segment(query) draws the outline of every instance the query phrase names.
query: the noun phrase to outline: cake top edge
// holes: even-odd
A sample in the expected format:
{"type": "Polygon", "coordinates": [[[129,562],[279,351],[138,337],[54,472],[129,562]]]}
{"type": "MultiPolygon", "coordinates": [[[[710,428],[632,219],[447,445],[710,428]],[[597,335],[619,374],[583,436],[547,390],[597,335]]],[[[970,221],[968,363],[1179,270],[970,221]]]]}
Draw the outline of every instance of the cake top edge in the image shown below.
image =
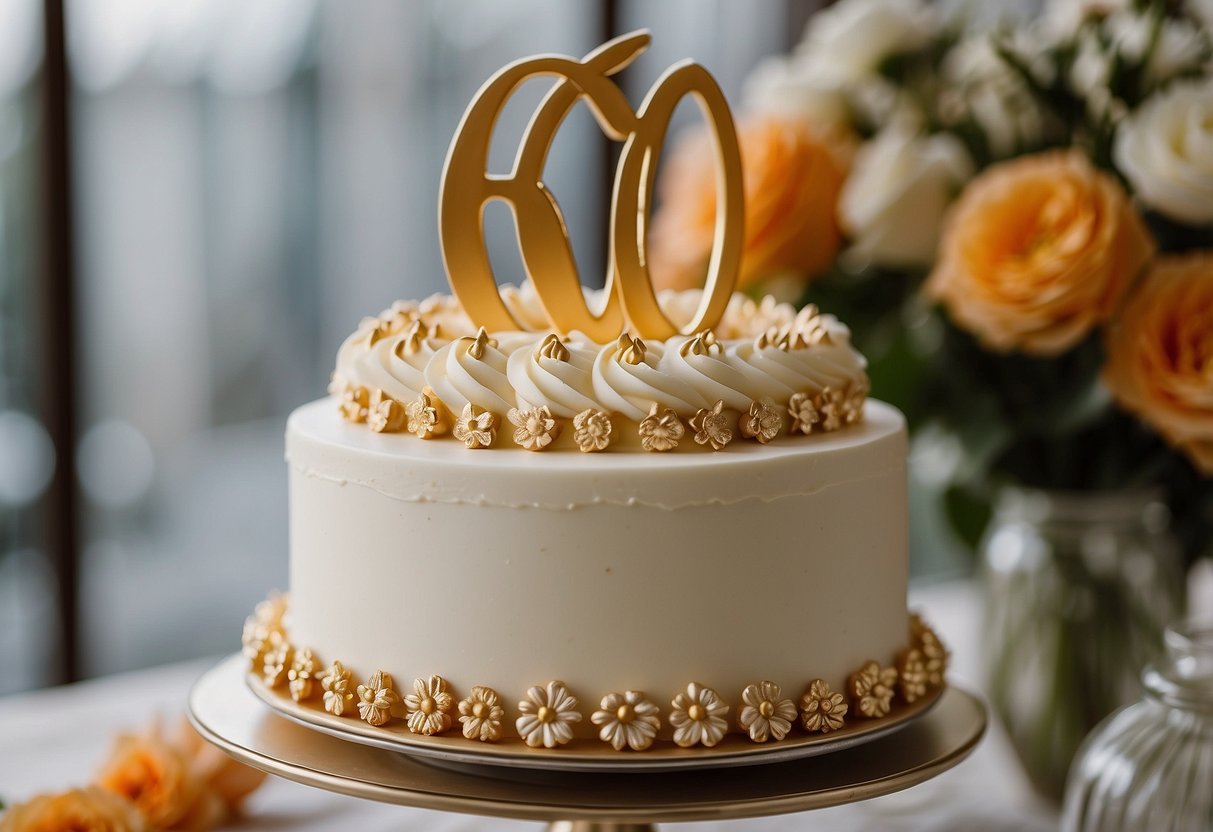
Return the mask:
{"type": "MultiPolygon", "coordinates": [[[[541,299],[529,283],[501,288],[501,296],[520,328],[491,332],[475,326],[453,295],[437,294],[420,301],[402,301],[363,322],[340,346],[330,388],[345,419],[381,433],[409,433],[424,439],[449,437],[473,448],[515,445],[529,450],[682,449],[719,450],[738,438],[766,443],[781,435],[831,432],[860,421],[869,388],[864,357],[852,346],[847,325],[811,306],[798,310],[769,296],[757,301],[735,292],[715,328],[660,339],[643,339],[624,329],[615,340],[603,344],[578,331],[561,334],[550,329],[541,299]]],[[[700,290],[658,292],[662,312],[678,327],[689,323],[703,298],[700,290]]],[[[584,290],[591,309],[599,300],[599,292],[584,290]]]]}

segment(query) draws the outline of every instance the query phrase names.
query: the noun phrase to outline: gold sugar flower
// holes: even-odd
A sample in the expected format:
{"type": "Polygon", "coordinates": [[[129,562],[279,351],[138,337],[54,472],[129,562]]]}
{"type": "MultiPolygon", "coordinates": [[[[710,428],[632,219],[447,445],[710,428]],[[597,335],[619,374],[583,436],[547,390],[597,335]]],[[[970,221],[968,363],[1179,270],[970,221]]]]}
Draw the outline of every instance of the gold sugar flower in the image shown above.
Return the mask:
{"type": "Polygon", "coordinates": [[[332,665],[325,671],[320,680],[323,691],[323,706],[327,712],[336,716],[342,716],[352,702],[354,695],[351,691],[352,680],[350,671],[339,661],[334,661],[332,665]]]}
{"type": "Polygon", "coordinates": [[[547,448],[560,433],[560,426],[546,405],[526,410],[511,408],[508,413],[508,419],[515,427],[513,438],[515,443],[528,450],[538,451],[547,448]]]}
{"type": "Polygon", "coordinates": [[[950,656],[934,630],[924,622],[919,614],[912,613],[910,619],[911,646],[916,647],[923,656],[928,685],[935,689],[943,685],[950,656]]]}
{"type": "Polygon", "coordinates": [[[454,424],[453,433],[456,439],[463,442],[467,448],[472,449],[490,447],[495,440],[498,422],[498,418],[495,414],[469,402],[464,407],[459,417],[454,424]]]}
{"type": "Polygon", "coordinates": [[[667,407],[661,408],[657,403],[653,403],[649,414],[640,422],[639,431],[642,446],[648,451],[664,452],[676,448],[685,431],[682,423],[673,409],[667,407]]]}
{"type": "Polygon", "coordinates": [[[410,402],[405,407],[406,419],[406,430],[422,439],[430,439],[444,434],[448,429],[445,409],[432,391],[427,388],[418,398],[410,402]]]}
{"type": "Polygon", "coordinates": [[[912,647],[899,653],[896,665],[898,674],[898,682],[902,700],[911,704],[925,695],[927,691],[927,679],[928,675],[924,657],[920,650],[912,647]]]}
{"type": "Polygon", "coordinates": [[[341,394],[340,411],[343,417],[348,421],[355,423],[365,422],[368,414],[370,394],[366,387],[354,386],[345,386],[341,394]]]}
{"type": "Polygon", "coordinates": [[[394,690],[391,675],[378,669],[365,684],[357,687],[359,713],[361,718],[373,726],[382,726],[391,720],[393,707],[399,703],[399,696],[394,690]]]}
{"type": "Polygon", "coordinates": [[[366,420],[369,427],[375,432],[398,432],[404,427],[407,419],[404,406],[380,389],[376,389],[372,394],[369,402],[366,420]]]}
{"type": "Polygon", "coordinates": [[[778,409],[768,401],[760,401],[754,400],[751,404],[749,411],[741,416],[739,427],[742,436],[746,438],[752,438],[763,444],[767,444],[777,436],[782,427],[782,417],[778,409]]]}
{"type": "Polygon", "coordinates": [[[287,675],[292,662],[293,650],[289,643],[280,639],[264,655],[262,669],[262,676],[265,684],[272,689],[278,687],[287,680],[287,675]]]}
{"type": "Polygon", "coordinates": [[[815,426],[821,422],[822,415],[818,405],[817,397],[804,392],[798,392],[789,397],[788,412],[791,417],[791,424],[789,428],[789,433],[794,434],[798,432],[807,435],[811,434],[815,426]]]}
{"type": "Polygon", "coordinates": [[[870,384],[865,376],[860,381],[849,384],[845,396],[842,406],[843,421],[848,425],[856,424],[863,419],[864,405],[870,392],[870,384]]]}
{"type": "Polygon", "coordinates": [[[446,680],[436,675],[431,675],[428,680],[414,679],[414,692],[404,697],[404,703],[408,713],[407,724],[410,732],[429,736],[440,733],[448,729],[451,724],[450,710],[455,701],[448,691],[446,680]]]}
{"type": "Polygon", "coordinates": [[[817,395],[817,406],[821,416],[821,430],[828,432],[836,431],[844,425],[846,417],[844,406],[846,401],[846,396],[843,391],[827,386],[817,395]]]}
{"type": "Polygon", "coordinates": [[[881,668],[876,661],[870,661],[848,678],[848,685],[851,697],[857,704],[857,711],[867,718],[878,718],[889,714],[898,676],[896,668],[881,668]]]}
{"type": "Polygon", "coordinates": [[[627,691],[623,693],[611,693],[601,699],[600,708],[590,716],[593,723],[600,726],[599,736],[602,741],[608,743],[618,752],[626,746],[636,751],[643,751],[651,746],[660,727],[659,708],[639,691],[627,691]]]}
{"type": "Polygon", "coordinates": [[[713,450],[721,450],[733,439],[734,435],[729,423],[729,418],[723,413],[724,401],[719,399],[711,409],[701,409],[690,419],[690,426],[694,434],[694,441],[701,445],[710,445],[713,450]]]}
{"type": "Polygon", "coordinates": [[[728,724],[725,718],[729,707],[714,690],[692,681],[684,693],[678,694],[673,701],[669,720],[674,729],[674,740],[680,747],[690,747],[700,743],[709,748],[719,743],[727,731],[728,724]]]}
{"type": "Polygon", "coordinates": [[[848,705],[843,695],[833,691],[824,680],[817,679],[812,682],[801,699],[801,722],[806,731],[826,733],[840,729],[844,723],[844,718],[848,710],[848,705]]]}
{"type": "Polygon", "coordinates": [[[315,688],[314,682],[317,668],[317,661],[312,649],[302,649],[295,653],[287,674],[289,692],[294,701],[299,702],[311,698],[315,688]]]}
{"type": "Polygon", "coordinates": [[[250,661],[250,670],[257,670],[262,658],[267,651],[286,638],[283,621],[289,597],[282,593],[274,593],[257,604],[252,615],[246,619],[242,633],[242,653],[250,661]]]}
{"type": "Polygon", "coordinates": [[[591,408],[578,413],[573,419],[574,431],[574,438],[580,450],[587,453],[601,451],[607,448],[611,440],[612,424],[608,414],[591,408]]]}
{"type": "Polygon", "coordinates": [[[529,747],[540,747],[553,748],[568,743],[573,737],[572,725],[581,721],[582,715],[577,711],[578,700],[572,696],[562,681],[550,681],[546,687],[532,686],[524,699],[519,702],[520,715],[515,722],[519,734],[529,747]]]}
{"type": "Polygon", "coordinates": [[[458,704],[463,735],[468,739],[490,742],[498,741],[503,737],[502,722],[505,712],[501,706],[499,694],[488,686],[474,686],[469,697],[461,700],[458,704]]]}
{"type": "Polygon", "coordinates": [[[777,741],[782,740],[789,732],[797,717],[797,709],[792,699],[782,698],[780,686],[772,682],[765,681],[745,687],[742,695],[743,704],[738,713],[738,725],[747,732],[753,742],[764,742],[772,738],[777,741]]]}

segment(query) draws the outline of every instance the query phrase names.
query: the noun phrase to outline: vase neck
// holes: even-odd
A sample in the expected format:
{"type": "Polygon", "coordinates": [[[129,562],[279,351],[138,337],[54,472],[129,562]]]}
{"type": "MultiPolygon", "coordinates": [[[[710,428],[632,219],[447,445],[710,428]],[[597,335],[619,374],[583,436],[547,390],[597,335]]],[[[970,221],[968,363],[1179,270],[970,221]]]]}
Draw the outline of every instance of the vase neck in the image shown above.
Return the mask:
{"type": "Polygon", "coordinates": [[[1158,662],[1148,667],[1143,674],[1143,683],[1150,694],[1164,703],[1176,707],[1213,713],[1213,620],[1183,622],[1167,629],[1164,638],[1165,654],[1158,662]]]}

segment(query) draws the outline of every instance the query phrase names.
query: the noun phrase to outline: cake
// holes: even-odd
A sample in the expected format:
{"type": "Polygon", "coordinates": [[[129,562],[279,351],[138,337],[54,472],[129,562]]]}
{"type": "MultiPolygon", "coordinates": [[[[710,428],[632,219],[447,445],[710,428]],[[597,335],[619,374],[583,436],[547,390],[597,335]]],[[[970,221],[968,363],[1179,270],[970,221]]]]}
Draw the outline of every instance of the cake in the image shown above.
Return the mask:
{"type": "MultiPolygon", "coordinates": [[[[639,303],[616,251],[617,279],[600,292],[575,292],[586,309],[573,313],[539,269],[520,287],[503,287],[486,305],[483,286],[453,251],[444,211],[444,250],[454,294],[402,302],[367,320],[339,348],[329,396],[297,409],[287,423],[290,500],[290,593],[264,601],[245,625],[244,649],[257,683],[333,716],[452,742],[514,742],[556,753],[566,744],[603,741],[618,750],[643,751],[661,744],[710,749],[731,732],[759,743],[840,730],[934,696],[942,686],[947,654],[930,628],[907,612],[906,426],[900,412],[869,397],[865,365],[844,323],[820,311],[731,293],[735,257],[724,244],[705,290],[653,293],[639,303]],[[593,333],[566,326],[600,308],[593,333]]],[[[488,83],[471,107],[448,159],[445,190],[460,173],[458,146],[502,75],[510,90],[528,76],[521,61],[488,83]]],[[[731,124],[717,124],[724,188],[737,163],[731,124]]],[[[629,36],[594,51],[572,66],[615,65],[629,36]]],[[[731,238],[741,222],[735,198],[723,230],[731,238]]]]}

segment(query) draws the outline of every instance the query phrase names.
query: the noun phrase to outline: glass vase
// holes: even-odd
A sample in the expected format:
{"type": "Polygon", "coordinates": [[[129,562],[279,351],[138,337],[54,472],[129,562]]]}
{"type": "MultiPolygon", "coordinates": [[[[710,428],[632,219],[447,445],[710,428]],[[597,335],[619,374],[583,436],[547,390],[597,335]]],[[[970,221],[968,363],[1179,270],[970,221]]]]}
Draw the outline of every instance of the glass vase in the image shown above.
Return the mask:
{"type": "Polygon", "coordinates": [[[997,500],[994,515],[981,545],[986,594],[985,653],[989,699],[1034,787],[1044,796],[1060,803],[1070,764],[1084,737],[1106,716],[1140,697],[1140,668],[1159,651],[1165,626],[1179,617],[1183,593],[1177,548],[1168,531],[1169,513],[1156,492],[1053,492],[1005,488],[997,500]]]}
{"type": "Polygon", "coordinates": [[[1201,623],[1191,622],[1166,631],[1166,655],[1144,671],[1142,678],[1145,693],[1143,699],[1105,721],[1083,745],[1070,775],[1063,815],[1063,829],[1069,832],[1116,832],[1138,830],[1157,832],[1208,832],[1213,829],[1213,620],[1201,623]]]}

